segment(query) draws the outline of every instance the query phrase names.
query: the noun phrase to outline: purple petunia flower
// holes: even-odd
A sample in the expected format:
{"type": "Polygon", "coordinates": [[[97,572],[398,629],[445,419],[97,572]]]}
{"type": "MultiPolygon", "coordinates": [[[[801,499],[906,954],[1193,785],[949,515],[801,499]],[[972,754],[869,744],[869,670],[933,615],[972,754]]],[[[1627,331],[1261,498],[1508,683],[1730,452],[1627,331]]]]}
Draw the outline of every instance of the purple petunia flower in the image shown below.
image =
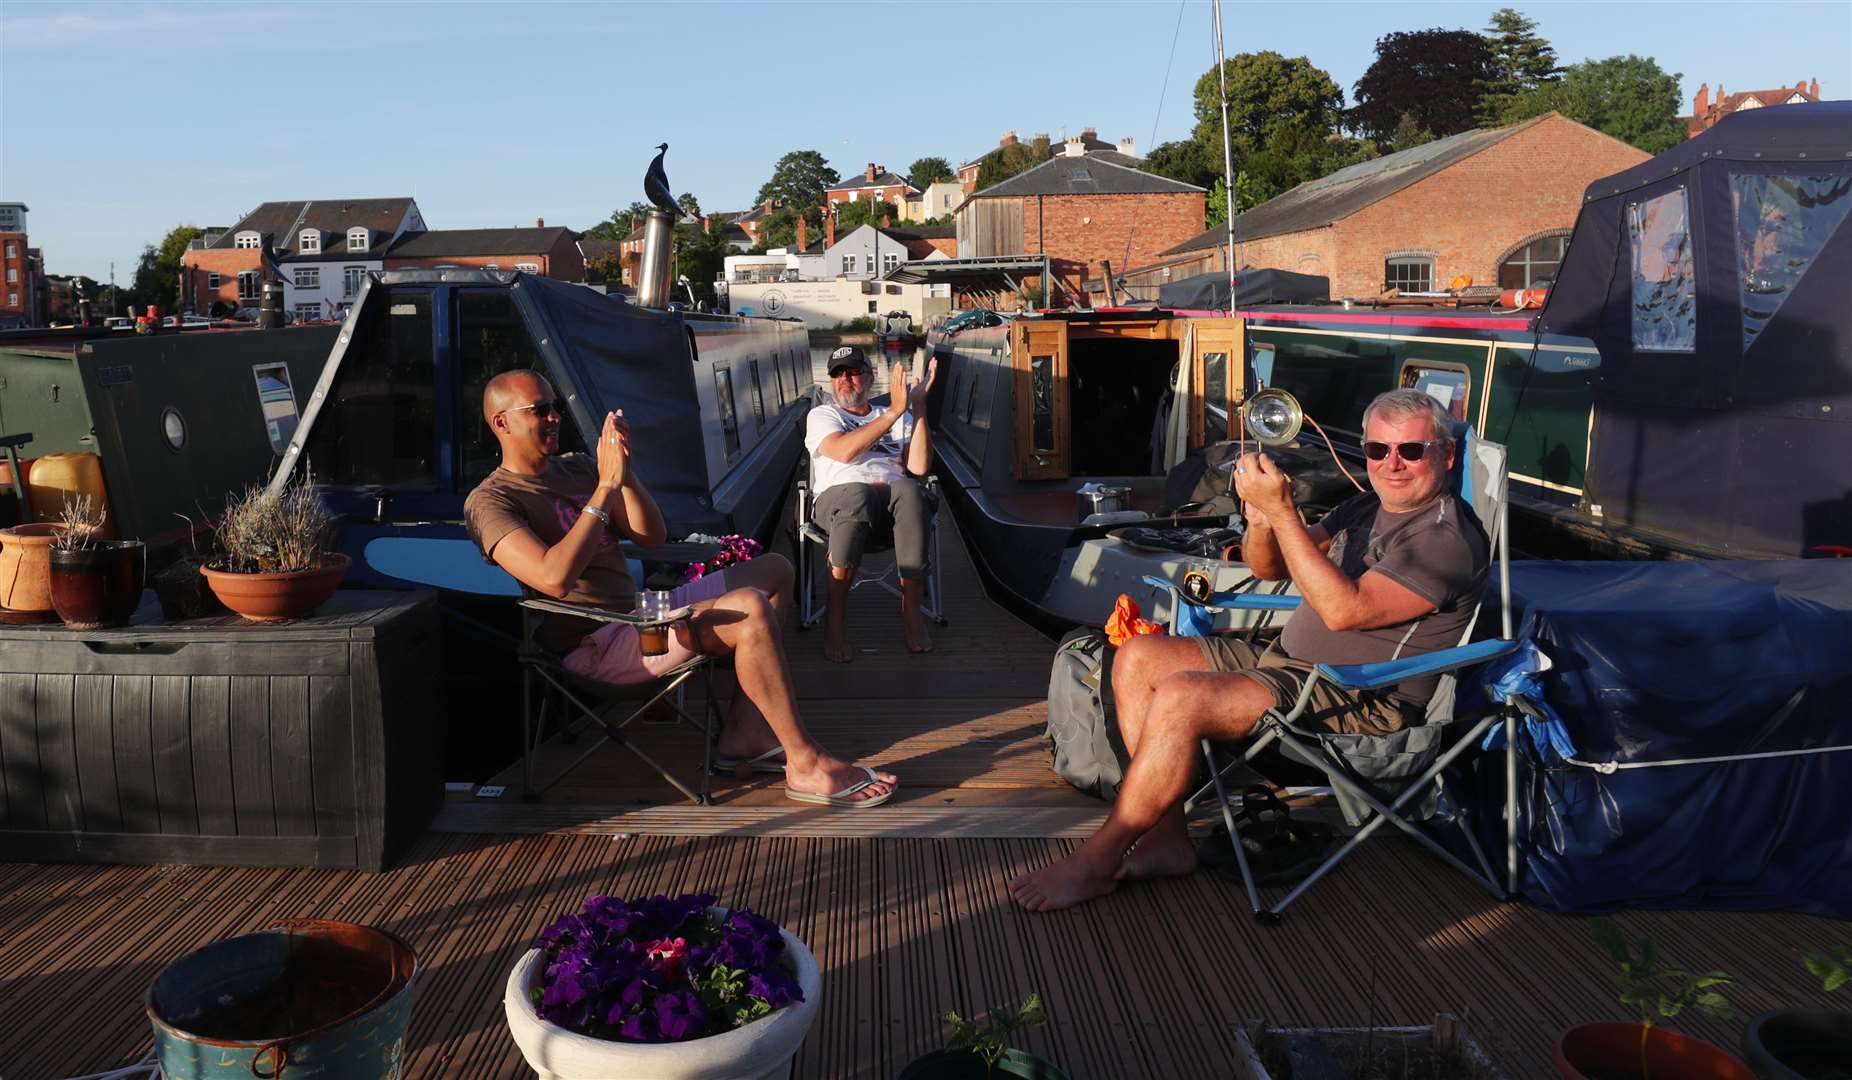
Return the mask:
{"type": "Polygon", "coordinates": [[[707,1017],[706,1012],[698,996],[691,992],[668,992],[658,997],[655,1003],[658,1030],[666,1041],[675,1041],[698,1037],[707,1032],[707,1017]]]}

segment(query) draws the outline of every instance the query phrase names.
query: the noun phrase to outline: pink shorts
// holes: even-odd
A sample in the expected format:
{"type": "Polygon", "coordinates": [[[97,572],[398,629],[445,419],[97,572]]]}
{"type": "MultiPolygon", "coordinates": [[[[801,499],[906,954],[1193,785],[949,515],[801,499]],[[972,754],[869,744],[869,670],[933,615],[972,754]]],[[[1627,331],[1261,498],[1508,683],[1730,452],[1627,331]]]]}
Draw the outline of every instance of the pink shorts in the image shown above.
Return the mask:
{"type": "MultiPolygon", "coordinates": [[[[645,682],[700,655],[694,647],[691,628],[683,621],[672,626],[667,653],[647,657],[641,653],[636,627],[621,623],[611,623],[588,636],[562,660],[563,666],[576,675],[615,685],[645,682]]],[[[677,607],[717,598],[729,591],[725,569],[709,573],[672,591],[673,605],[677,607]]]]}

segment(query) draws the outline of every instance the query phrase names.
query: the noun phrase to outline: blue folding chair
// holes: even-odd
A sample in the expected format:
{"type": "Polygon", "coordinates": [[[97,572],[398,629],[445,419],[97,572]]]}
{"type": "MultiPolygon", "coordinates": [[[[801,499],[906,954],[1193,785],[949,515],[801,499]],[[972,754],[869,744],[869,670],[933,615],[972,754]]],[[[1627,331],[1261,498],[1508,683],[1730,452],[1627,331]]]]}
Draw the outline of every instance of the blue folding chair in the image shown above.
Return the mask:
{"type": "MultiPolygon", "coordinates": [[[[1500,637],[1472,643],[1473,618],[1458,646],[1408,658],[1358,665],[1318,664],[1291,707],[1266,712],[1240,758],[1224,767],[1212,742],[1202,741],[1211,781],[1189,802],[1191,806],[1213,786],[1252,910],[1263,924],[1276,924],[1284,910],[1385,824],[1393,825],[1503,900],[1516,888],[1516,726],[1524,705],[1515,695],[1504,696],[1464,734],[1453,738],[1458,678],[1471,669],[1516,651],[1510,601],[1506,448],[1478,438],[1467,425],[1456,424],[1453,490],[1472,507],[1486,529],[1497,559],[1502,620],[1500,637]],[[1224,775],[1229,769],[1249,763],[1275,744],[1283,756],[1324,772],[1340,810],[1357,832],[1276,903],[1263,907],[1241,838],[1224,775]],[[1492,867],[1460,805],[1454,817],[1478,866],[1470,865],[1431,836],[1423,823],[1433,816],[1448,766],[1502,722],[1506,760],[1506,867],[1502,882],[1492,867]],[[1299,726],[1319,679],[1352,691],[1378,690],[1429,674],[1441,676],[1423,722],[1385,736],[1339,733],[1299,726]]],[[[1188,632],[1207,623],[1207,616],[1185,610],[1295,611],[1301,604],[1300,596],[1224,592],[1194,603],[1172,582],[1147,577],[1146,582],[1171,593],[1174,632],[1188,632]]]]}
{"type": "Polygon", "coordinates": [[[614,686],[567,671],[559,657],[539,644],[536,634],[546,613],[562,613],[607,623],[626,623],[641,628],[661,624],[629,613],[538,598],[497,565],[485,561],[473,542],[465,538],[379,537],[367,542],[362,555],[370,568],[395,578],[470,595],[518,599],[522,612],[522,633],[515,652],[523,677],[522,797],[531,803],[609,741],[633,753],[691,801],[699,805],[709,805],[714,745],[722,720],[712,679],[716,658],[702,654],[646,682],[614,686]],[[661,702],[680,720],[701,733],[704,757],[699,790],[690,787],[626,736],[625,728],[661,702]],[[535,785],[534,758],[545,731],[551,699],[556,696],[577,711],[577,717],[558,726],[571,739],[587,721],[598,726],[603,734],[543,784],[535,785]],[[683,693],[687,682],[699,674],[703,681],[704,704],[700,719],[686,711],[683,693]],[[621,719],[612,718],[618,705],[634,705],[621,719]]]}

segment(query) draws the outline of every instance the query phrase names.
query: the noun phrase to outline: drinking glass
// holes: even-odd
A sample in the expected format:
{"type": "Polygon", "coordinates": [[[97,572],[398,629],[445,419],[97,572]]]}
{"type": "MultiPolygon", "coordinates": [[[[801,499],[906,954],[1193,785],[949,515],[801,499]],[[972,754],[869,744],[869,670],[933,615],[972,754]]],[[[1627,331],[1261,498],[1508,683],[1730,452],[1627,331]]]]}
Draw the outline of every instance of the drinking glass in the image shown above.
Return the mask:
{"type": "MultiPolygon", "coordinates": [[[[639,616],[649,619],[658,618],[672,610],[672,597],[669,592],[657,590],[645,590],[638,594],[636,612],[639,616]]],[[[662,656],[668,651],[669,637],[669,625],[663,624],[638,628],[640,650],[644,656],[662,656]]]]}

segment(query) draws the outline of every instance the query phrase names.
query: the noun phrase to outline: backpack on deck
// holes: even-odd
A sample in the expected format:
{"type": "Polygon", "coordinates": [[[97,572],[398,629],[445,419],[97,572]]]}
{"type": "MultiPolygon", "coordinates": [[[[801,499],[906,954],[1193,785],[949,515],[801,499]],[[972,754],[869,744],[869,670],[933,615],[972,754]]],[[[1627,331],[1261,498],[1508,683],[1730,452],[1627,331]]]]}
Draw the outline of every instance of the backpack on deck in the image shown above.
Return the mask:
{"type": "Polygon", "coordinates": [[[1111,711],[1109,646],[1103,632],[1082,627],[1067,634],[1058,645],[1049,679],[1047,732],[1056,773],[1080,791],[1108,801],[1116,799],[1128,757],[1111,711]]]}

